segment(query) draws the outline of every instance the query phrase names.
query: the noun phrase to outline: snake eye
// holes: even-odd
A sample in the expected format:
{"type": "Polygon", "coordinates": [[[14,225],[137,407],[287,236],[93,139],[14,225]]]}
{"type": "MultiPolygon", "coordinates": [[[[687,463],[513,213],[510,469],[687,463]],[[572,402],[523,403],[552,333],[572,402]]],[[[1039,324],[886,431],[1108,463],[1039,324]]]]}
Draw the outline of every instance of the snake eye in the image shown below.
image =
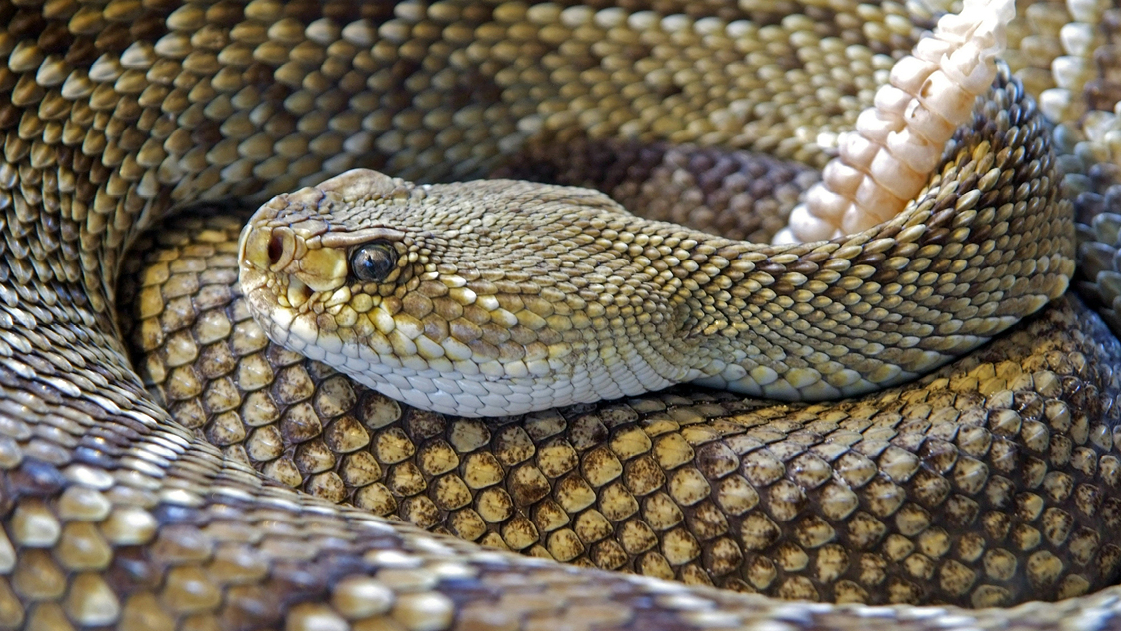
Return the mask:
{"type": "Polygon", "coordinates": [[[384,241],[378,241],[361,246],[352,253],[350,257],[351,271],[359,280],[369,282],[383,282],[395,268],[397,263],[398,255],[396,250],[391,243],[384,241]]]}

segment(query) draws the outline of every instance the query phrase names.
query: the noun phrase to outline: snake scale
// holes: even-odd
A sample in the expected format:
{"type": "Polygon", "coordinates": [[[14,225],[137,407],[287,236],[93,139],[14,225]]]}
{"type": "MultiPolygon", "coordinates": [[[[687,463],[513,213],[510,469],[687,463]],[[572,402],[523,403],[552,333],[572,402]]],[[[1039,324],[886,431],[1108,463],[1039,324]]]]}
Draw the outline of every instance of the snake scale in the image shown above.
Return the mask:
{"type": "MultiPolygon", "coordinates": [[[[466,179],[503,167],[550,171],[641,199],[634,174],[653,175],[650,214],[765,237],[778,229],[806,169],[694,149],[683,158],[657,141],[756,150],[821,167],[839,130],[851,125],[898,53],[911,47],[936,11],[918,4],[743,2],[504,3],[463,0],[430,3],[49,1],[2,4],[0,128],[5,135],[0,175],[0,516],[0,629],[482,629],[1114,628],[1121,625],[1116,579],[1121,547],[1109,537],[1121,520],[1121,462],[1114,442],[1121,344],[1079,297],[1068,295],[964,358],[914,383],[839,404],[772,404],[682,387],[659,394],[484,422],[410,410],[263,340],[232,285],[238,226],[224,207],[141,239],[140,233],[182,205],[217,199],[261,200],[363,165],[415,180],[466,179]],[[140,243],[153,265],[117,295],[117,273],[139,265],[125,248],[140,243]],[[130,362],[124,336],[153,354],[130,362]],[[117,322],[118,297],[136,306],[117,322]],[[755,195],[760,214],[737,212],[755,195]],[[786,602],[777,597],[869,604],[786,602]],[[161,390],[167,411],[144,385],[161,390]]],[[[1008,62],[1048,115],[1069,124],[1051,133],[1019,86],[1003,77],[970,126],[959,132],[924,195],[941,246],[974,217],[1006,221],[990,204],[1007,199],[1056,216],[1058,251],[1073,251],[1067,206],[1057,198],[1059,164],[1082,225],[1083,295],[1116,323],[1116,168],[1111,167],[1115,13],[1102,5],[1026,4],[1012,30],[1008,62]]],[[[1035,213],[1010,222],[1012,231],[1041,232],[1035,213]]]]}

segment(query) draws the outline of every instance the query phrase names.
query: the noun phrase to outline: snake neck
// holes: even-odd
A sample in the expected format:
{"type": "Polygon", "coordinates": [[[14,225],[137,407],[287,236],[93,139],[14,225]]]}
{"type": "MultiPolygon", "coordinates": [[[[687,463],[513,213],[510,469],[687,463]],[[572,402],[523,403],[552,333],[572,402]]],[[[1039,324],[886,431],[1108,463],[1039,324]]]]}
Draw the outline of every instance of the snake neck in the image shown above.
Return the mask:
{"type": "Polygon", "coordinates": [[[945,167],[903,214],[877,228],[827,242],[784,248],[767,248],[732,242],[711,242],[676,256],[687,273],[670,299],[681,316],[677,326],[686,340],[696,340],[700,383],[780,400],[813,400],[861,394],[907,381],[979,346],[1063,293],[1073,272],[1073,232],[1069,203],[1061,199],[1051,146],[1033,102],[1003,71],[988,101],[978,106],[975,125],[961,129],[948,151],[945,167]],[[1011,151],[1021,136],[1033,138],[1022,151],[1011,151]],[[1008,183],[1029,174],[1031,182],[1015,188],[1008,183]]]}

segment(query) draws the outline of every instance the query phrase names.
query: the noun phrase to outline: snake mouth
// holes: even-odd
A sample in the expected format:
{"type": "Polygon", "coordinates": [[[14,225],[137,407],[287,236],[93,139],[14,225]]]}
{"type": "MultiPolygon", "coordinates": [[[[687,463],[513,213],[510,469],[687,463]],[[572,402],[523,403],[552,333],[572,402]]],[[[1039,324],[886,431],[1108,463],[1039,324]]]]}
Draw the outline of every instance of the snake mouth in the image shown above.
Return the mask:
{"type": "Polygon", "coordinates": [[[256,269],[250,268],[242,268],[239,281],[246,296],[256,296],[255,304],[270,304],[266,313],[273,313],[278,310],[289,310],[294,315],[310,314],[314,316],[323,313],[335,314],[341,306],[349,302],[352,293],[345,287],[336,290],[316,291],[295,274],[256,269]]]}

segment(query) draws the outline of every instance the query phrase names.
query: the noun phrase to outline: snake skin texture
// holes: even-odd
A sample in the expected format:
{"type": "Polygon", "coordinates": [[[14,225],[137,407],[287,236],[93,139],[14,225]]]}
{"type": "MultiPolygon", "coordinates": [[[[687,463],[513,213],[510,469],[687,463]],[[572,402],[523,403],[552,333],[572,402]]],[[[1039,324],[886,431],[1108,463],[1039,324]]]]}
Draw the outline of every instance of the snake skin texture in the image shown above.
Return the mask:
{"type": "MultiPolygon", "coordinates": [[[[1121,625],[1121,591],[1107,586],[1116,577],[1119,462],[1115,443],[1118,341],[1077,297],[1067,296],[982,349],[913,385],[835,407],[758,405],[728,395],[677,390],[656,396],[487,423],[420,413],[349,385],[314,364],[269,347],[253,332],[220,261],[230,221],[168,229],[169,252],[132,290],[142,316],[128,330],[156,353],[134,372],[114,312],[118,271],[133,264],[125,248],[179,204],[221,198],[263,199],[362,164],[418,181],[486,174],[539,137],[688,142],[758,150],[819,167],[829,155],[830,135],[852,123],[897,51],[908,50],[935,11],[917,4],[673,2],[562,5],[457,1],[431,3],[51,2],[1,4],[0,130],[5,134],[0,183],[0,628],[241,629],[695,629],[1106,628],[1121,625]],[[769,596],[932,604],[894,608],[779,601],[769,596]],[[476,542],[649,575],[608,572],[483,548],[476,542]],[[951,605],[994,605],[1069,596],[1066,601],[967,611],[951,605]],[[370,509],[456,534],[467,541],[374,516],[370,509]],[[164,389],[170,413],[147,392],[144,379],[164,389]],[[761,596],[651,578],[717,583],[761,596]]],[[[1071,124],[1114,91],[1105,35],[1063,40],[1065,24],[1116,26],[1106,7],[1041,3],[1023,7],[1007,60],[1051,117],[1071,124]],[[1049,78],[1052,62],[1081,72],[1049,78]]],[[[1079,209],[1096,228],[1108,225],[1108,176],[1086,150],[1079,209]]]]}
{"type": "Polygon", "coordinates": [[[735,241],[637,217],[604,197],[585,190],[498,180],[417,187],[373,171],[355,170],[314,187],[270,199],[251,219],[242,237],[240,282],[250,308],[273,341],[325,363],[383,394],[424,409],[468,416],[501,416],[635,395],[688,381],[769,399],[818,401],[858,395],[910,381],[973,349],[1063,293],[1073,272],[1073,229],[1071,204],[1060,198],[1043,120],[1018,87],[999,85],[947,161],[953,166],[903,213],[878,227],[843,240],[782,247],[735,241]],[[353,250],[359,246],[392,249],[394,257],[385,278],[355,277],[353,250]]]}
{"type": "MultiPolygon", "coordinates": [[[[1059,377],[1070,369],[1049,363],[1059,322],[1040,322],[990,350],[913,385],[857,402],[791,410],[786,405],[764,405],[717,391],[643,398],[509,419],[496,428],[478,419],[445,420],[442,416],[403,407],[317,364],[269,343],[251,318],[236,282],[236,242],[242,223],[221,208],[174,224],[150,237],[162,247],[146,247],[145,266],[127,277],[126,296],[136,296],[132,334],[144,375],[184,425],[197,428],[225,452],[289,486],[485,544],[578,564],[790,598],[876,603],[954,602],[969,606],[1010,604],[1028,597],[1069,596],[1111,579],[1121,548],[1099,536],[1101,515],[1121,508],[1121,499],[1097,492],[1087,472],[1121,466],[1095,442],[1058,443],[1019,465],[1017,456],[1006,450],[1001,473],[985,473],[993,450],[1014,449],[1013,442],[991,445],[1024,421],[1045,432],[1033,444],[1042,448],[1077,406],[1100,418],[1117,394],[1111,373],[1089,376],[1088,400],[1060,394],[1059,377]],[[1037,516],[1025,523],[1004,522],[994,508],[1011,505],[1037,516]],[[1005,428],[973,426],[970,420],[1002,415],[1005,428]],[[978,432],[961,447],[947,439],[961,431],[978,432]],[[1018,466],[1034,467],[1033,482],[1012,474],[1018,466]],[[1060,560],[1075,573],[1046,578],[1060,560]],[[868,476],[877,468],[894,474],[874,481],[868,476]],[[918,469],[922,460],[942,462],[938,469],[918,469]],[[1042,549],[1040,531],[1054,536],[1042,549]],[[974,499],[981,488],[992,503],[974,499]],[[1032,337],[1049,339],[1034,347],[1032,337]]],[[[1084,346],[1088,367],[1115,365],[1111,347],[1084,346]]],[[[1103,424],[1074,431],[1100,442],[1110,426],[1103,424]]],[[[1092,338],[1109,339],[1100,327],[1084,331],[1092,338]]],[[[1067,319],[1082,308],[1072,303],[1062,309],[1067,319]]]]}

